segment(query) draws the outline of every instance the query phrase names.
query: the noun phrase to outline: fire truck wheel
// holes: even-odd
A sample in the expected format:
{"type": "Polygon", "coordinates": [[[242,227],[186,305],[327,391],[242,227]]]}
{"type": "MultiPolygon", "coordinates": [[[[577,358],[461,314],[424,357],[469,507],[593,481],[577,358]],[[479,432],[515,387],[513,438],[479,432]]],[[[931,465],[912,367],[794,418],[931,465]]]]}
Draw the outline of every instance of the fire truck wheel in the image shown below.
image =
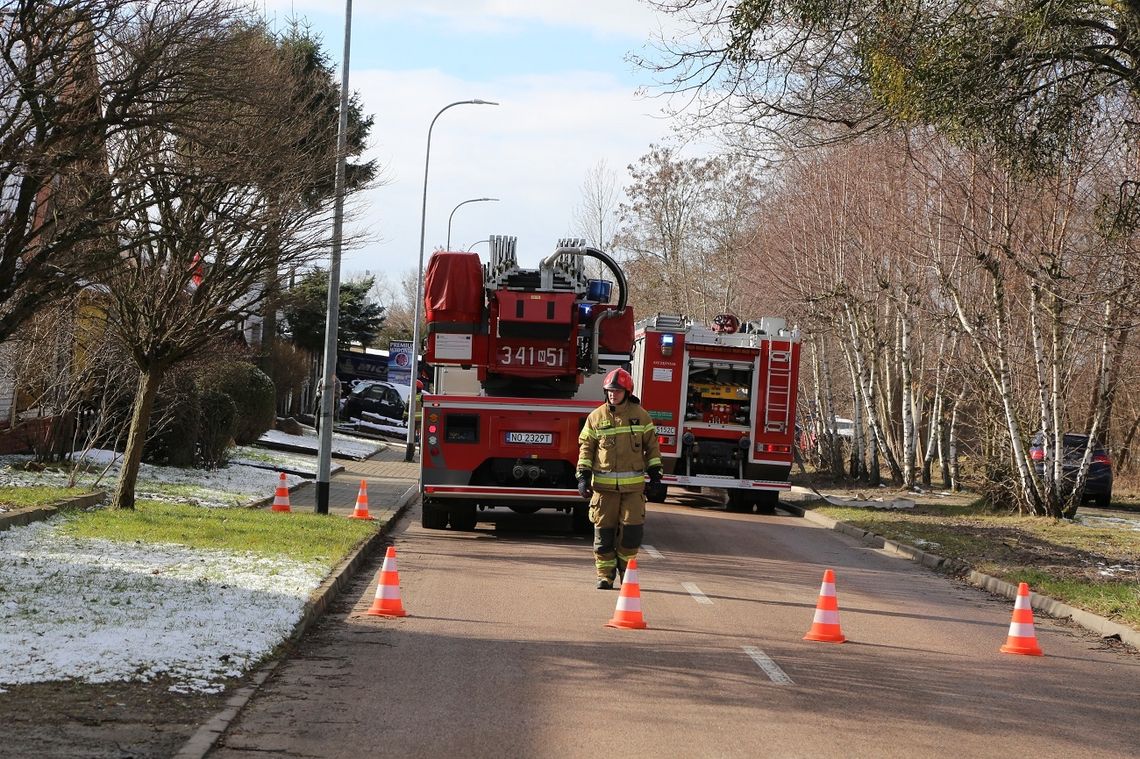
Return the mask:
{"type": "Polygon", "coordinates": [[[474,531],[478,520],[477,518],[476,505],[472,503],[470,504],[464,504],[453,507],[450,516],[450,522],[453,530],[462,531],[474,531]]]}
{"type": "Polygon", "coordinates": [[[575,506],[572,512],[572,530],[575,534],[582,535],[593,535],[594,526],[589,518],[589,509],[585,504],[580,506],[575,506]]]}
{"type": "Polygon", "coordinates": [[[726,505],[726,510],[735,513],[744,513],[752,511],[752,502],[747,493],[737,490],[728,490],[728,499],[726,505]]]}
{"type": "Polygon", "coordinates": [[[778,493],[774,491],[765,491],[755,495],[756,509],[757,513],[764,514],[775,514],[779,502],[778,497],[778,493]]]}
{"type": "Polygon", "coordinates": [[[426,500],[422,503],[421,516],[421,523],[424,528],[429,529],[446,529],[448,522],[448,511],[430,500],[426,500]]]}

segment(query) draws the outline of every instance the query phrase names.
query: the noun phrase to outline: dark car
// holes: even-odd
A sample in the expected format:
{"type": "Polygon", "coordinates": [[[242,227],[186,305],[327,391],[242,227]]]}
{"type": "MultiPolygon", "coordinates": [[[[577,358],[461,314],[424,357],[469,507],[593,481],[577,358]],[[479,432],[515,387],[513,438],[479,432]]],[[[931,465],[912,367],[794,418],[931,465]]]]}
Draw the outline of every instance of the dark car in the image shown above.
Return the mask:
{"type": "Polygon", "coordinates": [[[362,412],[368,412],[394,420],[402,420],[406,414],[406,404],[396,386],[388,382],[376,381],[367,381],[356,384],[345,398],[340,415],[345,420],[362,417],[362,412]]]}
{"type": "MultiPolygon", "coordinates": [[[[1098,444],[1095,444],[1087,478],[1080,502],[1091,500],[1099,506],[1107,506],[1111,501],[1113,481],[1112,463],[1107,451],[1098,444]]],[[[1062,471],[1066,481],[1070,484],[1074,483],[1088,442],[1088,435],[1066,433],[1063,437],[1063,451],[1062,471]]],[[[1029,453],[1038,474],[1042,474],[1044,469],[1044,458],[1043,435],[1039,432],[1031,441],[1029,453]]]]}

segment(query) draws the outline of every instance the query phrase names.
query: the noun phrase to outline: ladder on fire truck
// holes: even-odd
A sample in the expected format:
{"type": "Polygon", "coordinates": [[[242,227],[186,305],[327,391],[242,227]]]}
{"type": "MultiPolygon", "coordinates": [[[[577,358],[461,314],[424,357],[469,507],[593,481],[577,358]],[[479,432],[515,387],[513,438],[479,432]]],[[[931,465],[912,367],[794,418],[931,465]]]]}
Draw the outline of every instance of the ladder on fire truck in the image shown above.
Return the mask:
{"type": "Polygon", "coordinates": [[[770,343],[765,384],[766,390],[766,398],[764,420],[764,431],[771,433],[787,433],[790,422],[792,410],[790,401],[792,392],[791,382],[793,373],[792,360],[792,341],[774,341],[770,343]],[[786,345],[786,348],[777,348],[778,344],[786,345]]]}

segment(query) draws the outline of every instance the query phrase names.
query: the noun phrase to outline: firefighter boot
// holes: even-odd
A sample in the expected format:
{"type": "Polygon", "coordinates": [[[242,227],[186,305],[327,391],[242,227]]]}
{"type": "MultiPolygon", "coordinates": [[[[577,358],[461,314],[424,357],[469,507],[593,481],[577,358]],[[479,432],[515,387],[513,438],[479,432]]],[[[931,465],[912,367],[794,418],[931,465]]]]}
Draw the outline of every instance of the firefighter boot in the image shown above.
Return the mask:
{"type": "Polygon", "coordinates": [[[627,563],[619,556],[617,559],[617,568],[616,577],[619,583],[624,584],[624,576],[626,571],[627,563]]]}
{"type": "Polygon", "coordinates": [[[602,577],[598,579],[596,587],[597,589],[610,590],[614,588],[614,578],[612,574],[608,577],[602,577]]]}

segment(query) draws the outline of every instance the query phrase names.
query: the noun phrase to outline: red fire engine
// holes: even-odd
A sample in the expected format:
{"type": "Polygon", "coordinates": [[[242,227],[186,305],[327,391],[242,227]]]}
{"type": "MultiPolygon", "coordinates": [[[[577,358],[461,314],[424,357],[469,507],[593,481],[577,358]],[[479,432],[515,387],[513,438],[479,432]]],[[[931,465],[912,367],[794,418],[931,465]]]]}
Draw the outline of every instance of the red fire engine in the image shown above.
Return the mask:
{"type": "Polygon", "coordinates": [[[734,315],[719,315],[710,329],[681,317],[660,314],[637,324],[632,372],[637,396],[656,424],[665,473],[663,482],[691,489],[708,488],[727,489],[729,511],[773,511],[780,491],[788,491],[793,455],[796,397],[800,351],[799,332],[787,328],[785,320],[771,317],[741,325],[734,315]]]}
{"type": "Polygon", "coordinates": [[[581,392],[584,378],[630,362],[634,327],[623,272],[608,255],[577,240],[563,240],[536,270],[519,268],[514,237],[492,236],[490,262],[483,267],[476,253],[437,251],[430,260],[425,278],[426,347],[424,360],[437,369],[434,393],[424,393],[421,438],[422,525],[427,528],[473,530],[480,510],[503,506],[524,514],[551,507],[571,514],[576,532],[590,531],[586,505],[577,492],[578,435],[587,415],[603,400],[600,388],[581,392]],[[613,274],[613,280],[587,278],[583,259],[594,258],[613,274]],[[457,391],[458,379],[469,379],[467,392],[457,391]],[[609,302],[616,281],[617,303],[609,302]]]}

